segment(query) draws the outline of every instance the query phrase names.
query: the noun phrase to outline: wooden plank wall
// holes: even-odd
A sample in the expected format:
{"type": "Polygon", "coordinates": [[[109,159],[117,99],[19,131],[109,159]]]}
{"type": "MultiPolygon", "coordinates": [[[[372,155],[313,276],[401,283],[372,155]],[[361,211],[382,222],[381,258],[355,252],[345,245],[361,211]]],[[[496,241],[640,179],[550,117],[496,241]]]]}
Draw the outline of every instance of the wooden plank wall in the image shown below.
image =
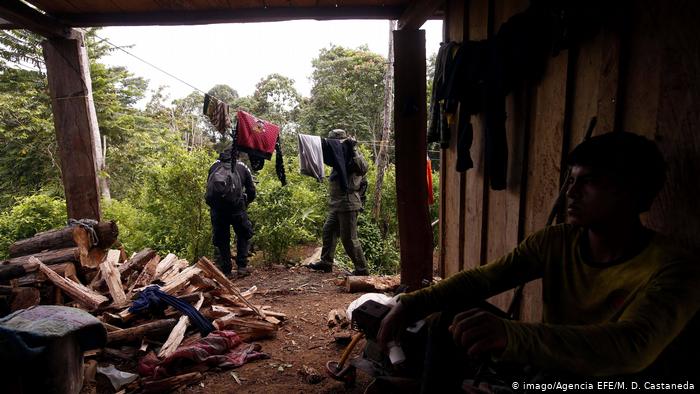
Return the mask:
{"type": "MultiPolygon", "coordinates": [[[[465,174],[455,173],[456,141],[443,154],[441,202],[441,273],[445,276],[487,263],[511,250],[525,237],[542,228],[561,186],[565,157],[574,146],[581,142],[592,116],[598,116],[598,124],[593,135],[620,130],[636,132],[657,141],[668,162],[668,182],[644,221],[651,227],[680,241],[687,247],[700,250],[700,138],[700,45],[699,35],[700,2],[687,0],[670,3],[659,0],[645,0],[619,3],[608,9],[600,27],[554,57],[549,58],[544,75],[539,81],[524,84],[506,98],[507,119],[506,126],[509,149],[507,190],[493,191],[484,186],[483,141],[480,117],[473,117],[475,139],[470,152],[476,166],[465,174]]],[[[482,39],[495,33],[503,22],[529,5],[528,0],[473,0],[466,2],[448,1],[446,35],[449,40],[482,39]]],[[[537,281],[526,287],[520,315],[524,320],[537,321],[542,315],[541,286],[537,281]]],[[[509,305],[512,294],[504,294],[493,298],[492,302],[504,309],[509,305]]]]}

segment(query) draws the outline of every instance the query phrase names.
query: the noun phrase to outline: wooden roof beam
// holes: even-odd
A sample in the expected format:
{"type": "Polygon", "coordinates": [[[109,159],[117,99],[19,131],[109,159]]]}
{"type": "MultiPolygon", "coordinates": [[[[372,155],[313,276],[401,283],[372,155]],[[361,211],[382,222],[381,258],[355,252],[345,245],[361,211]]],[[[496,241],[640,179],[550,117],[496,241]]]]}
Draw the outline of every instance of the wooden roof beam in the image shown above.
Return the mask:
{"type": "Polygon", "coordinates": [[[4,19],[9,22],[15,27],[29,30],[48,38],[74,38],[74,33],[72,29],[58,20],[48,15],[42,13],[19,0],[3,0],[0,4],[0,18],[4,19]]]}
{"type": "Polygon", "coordinates": [[[92,26],[123,26],[168,25],[187,25],[225,23],[243,23],[285,21],[306,19],[319,20],[366,19],[397,19],[401,14],[403,8],[395,6],[382,6],[378,7],[366,6],[340,6],[336,7],[284,7],[248,8],[225,10],[202,10],[198,11],[186,10],[173,10],[150,12],[126,13],[86,13],[56,14],[57,17],[73,26],[87,27],[92,26]]]}
{"type": "Polygon", "coordinates": [[[406,8],[401,15],[397,24],[397,30],[417,30],[429,19],[434,15],[436,10],[444,3],[444,0],[413,0],[406,8]]]}

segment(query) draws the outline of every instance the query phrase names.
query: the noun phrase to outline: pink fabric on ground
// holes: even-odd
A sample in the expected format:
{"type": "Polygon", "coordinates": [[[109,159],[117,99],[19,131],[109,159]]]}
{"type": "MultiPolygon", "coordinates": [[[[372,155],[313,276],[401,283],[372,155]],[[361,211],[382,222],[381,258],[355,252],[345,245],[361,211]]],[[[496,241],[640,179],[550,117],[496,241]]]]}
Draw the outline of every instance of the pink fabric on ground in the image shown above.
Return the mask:
{"type": "Polygon", "coordinates": [[[234,368],[253,360],[269,358],[267,354],[260,352],[261,348],[260,344],[250,344],[243,342],[234,331],[215,331],[189,345],[180,347],[170,356],[162,360],[158,359],[154,352],[150,352],[139,361],[138,372],[141,376],[159,379],[184,373],[196,371],[205,371],[213,367],[224,368],[234,368]]]}

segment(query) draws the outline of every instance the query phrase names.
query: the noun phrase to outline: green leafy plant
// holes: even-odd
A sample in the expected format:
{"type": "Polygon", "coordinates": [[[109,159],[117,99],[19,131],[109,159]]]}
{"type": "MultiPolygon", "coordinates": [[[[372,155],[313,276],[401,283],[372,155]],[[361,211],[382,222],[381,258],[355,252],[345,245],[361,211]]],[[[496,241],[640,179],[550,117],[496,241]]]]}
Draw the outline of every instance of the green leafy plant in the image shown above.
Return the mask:
{"type": "Polygon", "coordinates": [[[0,213],[0,257],[3,258],[7,257],[9,245],[18,240],[30,237],[40,232],[65,226],[67,221],[66,205],[63,199],[44,194],[36,194],[17,199],[14,206],[0,213]]]}

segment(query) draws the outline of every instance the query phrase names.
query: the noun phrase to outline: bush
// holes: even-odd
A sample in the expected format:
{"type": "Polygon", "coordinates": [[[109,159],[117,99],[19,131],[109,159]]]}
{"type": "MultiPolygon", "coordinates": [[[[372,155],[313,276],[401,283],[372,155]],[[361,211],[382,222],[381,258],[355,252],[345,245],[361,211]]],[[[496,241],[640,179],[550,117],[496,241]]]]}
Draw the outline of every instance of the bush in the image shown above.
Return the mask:
{"type": "Polygon", "coordinates": [[[257,198],[249,207],[249,216],[254,226],[254,234],[253,242],[263,253],[266,262],[280,262],[289,248],[300,243],[305,243],[319,240],[325,215],[326,198],[327,194],[324,185],[307,176],[300,175],[297,157],[286,157],[285,164],[287,185],[283,187],[275,175],[274,163],[270,162],[256,175],[257,187],[257,198]]]}
{"type": "Polygon", "coordinates": [[[62,199],[43,194],[37,194],[16,199],[16,205],[1,213],[0,214],[0,258],[6,258],[8,254],[8,247],[14,242],[21,239],[28,238],[40,232],[62,227],[67,224],[67,213],[65,201],[62,199]]]}
{"type": "Polygon", "coordinates": [[[212,152],[199,149],[189,151],[177,145],[170,145],[162,152],[157,162],[147,169],[140,189],[133,191],[134,199],[121,201],[113,200],[104,204],[104,218],[116,220],[120,229],[120,239],[127,249],[134,252],[149,246],[161,254],[173,253],[192,262],[204,255],[213,255],[209,210],[204,201],[204,193],[208,169],[215,159],[212,152]]]}

